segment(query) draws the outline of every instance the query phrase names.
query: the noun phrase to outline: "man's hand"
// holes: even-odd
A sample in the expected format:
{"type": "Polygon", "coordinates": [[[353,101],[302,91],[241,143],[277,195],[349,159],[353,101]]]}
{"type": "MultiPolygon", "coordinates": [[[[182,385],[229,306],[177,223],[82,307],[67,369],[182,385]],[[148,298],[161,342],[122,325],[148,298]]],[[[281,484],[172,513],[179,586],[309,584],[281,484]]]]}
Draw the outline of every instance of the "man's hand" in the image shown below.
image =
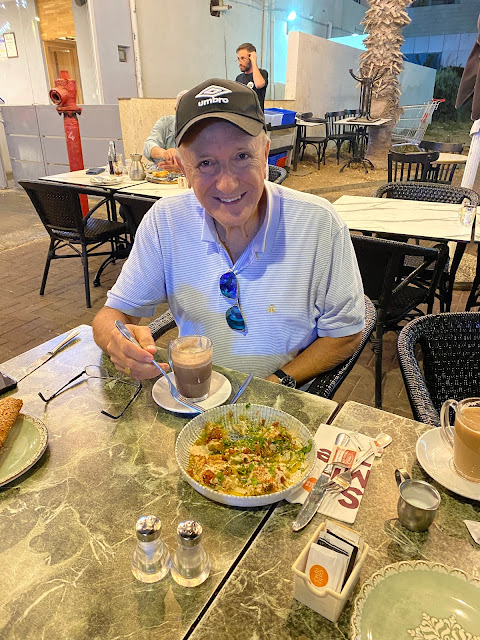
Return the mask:
{"type": "MultiPolygon", "coordinates": [[[[122,335],[118,330],[114,329],[107,344],[107,351],[112,362],[118,371],[125,373],[125,369],[131,377],[138,380],[146,379],[159,376],[158,370],[154,365],[150,364],[153,359],[153,355],[157,350],[153,340],[151,332],[148,326],[141,326],[130,324],[126,324],[129,330],[143,348],[141,349],[126,339],[122,335]]],[[[162,364],[161,367],[168,371],[168,365],[162,364]]]]}
{"type": "Polygon", "coordinates": [[[172,148],[164,151],[163,160],[160,160],[157,164],[159,168],[172,172],[180,172],[181,170],[177,163],[176,152],[176,148],[172,148]]]}
{"type": "Polygon", "coordinates": [[[253,67],[258,67],[257,62],[257,52],[255,51],[249,53],[249,57],[253,67]]]}
{"type": "MultiPolygon", "coordinates": [[[[103,307],[97,314],[92,323],[94,339],[97,345],[108,355],[118,371],[125,373],[138,380],[156,377],[159,375],[158,369],[152,364],[153,354],[157,351],[149,326],[138,326],[139,318],[130,316],[110,307],[103,307]],[[114,324],[117,319],[122,321],[142,347],[138,347],[122,336],[114,324]]],[[[168,370],[168,364],[161,364],[162,368],[168,370]]]]}

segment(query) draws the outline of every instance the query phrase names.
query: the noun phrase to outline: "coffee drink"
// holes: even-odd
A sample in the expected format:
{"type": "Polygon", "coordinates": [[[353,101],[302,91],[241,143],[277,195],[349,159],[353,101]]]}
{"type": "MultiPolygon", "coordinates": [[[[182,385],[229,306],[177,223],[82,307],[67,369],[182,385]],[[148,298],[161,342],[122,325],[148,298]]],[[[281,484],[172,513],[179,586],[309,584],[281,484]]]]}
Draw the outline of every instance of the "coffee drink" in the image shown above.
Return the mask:
{"type": "Polygon", "coordinates": [[[176,387],[182,395],[194,401],[204,400],[208,395],[211,381],[213,348],[210,340],[203,336],[185,336],[171,342],[169,346],[169,357],[175,377],[176,387]]]}
{"type": "Polygon", "coordinates": [[[480,482],[480,398],[468,398],[459,402],[452,400],[448,400],[443,404],[441,412],[441,419],[442,435],[445,441],[453,450],[453,461],[455,469],[460,475],[474,482],[480,482]],[[455,423],[453,428],[449,422],[449,414],[450,408],[455,409],[455,423]]]}
{"type": "Polygon", "coordinates": [[[454,447],[454,464],[459,473],[465,477],[476,482],[480,482],[480,406],[466,406],[461,412],[457,412],[455,422],[454,447]]]}

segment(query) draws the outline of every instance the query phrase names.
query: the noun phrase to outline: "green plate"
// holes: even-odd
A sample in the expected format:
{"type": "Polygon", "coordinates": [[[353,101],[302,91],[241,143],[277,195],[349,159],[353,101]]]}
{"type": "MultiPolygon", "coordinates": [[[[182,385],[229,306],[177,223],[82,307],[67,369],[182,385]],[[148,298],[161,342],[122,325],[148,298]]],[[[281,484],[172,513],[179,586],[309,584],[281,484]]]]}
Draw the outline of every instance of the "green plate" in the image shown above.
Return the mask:
{"type": "Polygon", "coordinates": [[[412,638],[418,640],[440,640],[454,638],[465,640],[480,640],[480,580],[468,576],[461,570],[448,567],[439,563],[419,561],[397,563],[386,567],[372,576],[362,587],[355,601],[351,622],[351,640],[408,640],[412,638]]]}
{"type": "Polygon", "coordinates": [[[12,481],[27,471],[43,454],[47,446],[48,435],[46,427],[39,419],[21,413],[10,431],[4,444],[0,449],[0,487],[12,481]]]}

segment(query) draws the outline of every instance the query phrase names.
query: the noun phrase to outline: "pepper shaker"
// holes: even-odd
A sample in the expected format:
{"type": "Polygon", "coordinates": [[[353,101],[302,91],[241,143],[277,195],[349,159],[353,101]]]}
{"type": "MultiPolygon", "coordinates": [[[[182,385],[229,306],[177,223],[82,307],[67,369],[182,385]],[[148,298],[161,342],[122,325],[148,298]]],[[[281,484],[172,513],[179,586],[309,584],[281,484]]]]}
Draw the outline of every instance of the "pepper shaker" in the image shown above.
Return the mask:
{"type": "Polygon", "coordinates": [[[137,521],[136,528],[137,546],[133,555],[132,564],[132,571],[134,575],[139,581],[147,583],[157,582],[165,577],[170,569],[171,560],[170,553],[160,537],[161,529],[161,523],[160,519],[152,515],[147,516],[143,516],[137,521]]]}
{"type": "Polygon", "coordinates": [[[188,587],[194,587],[203,583],[209,575],[210,571],[210,564],[208,554],[205,550],[202,542],[203,532],[201,524],[193,520],[188,520],[180,523],[177,528],[178,545],[171,568],[172,577],[178,584],[188,587]]]}

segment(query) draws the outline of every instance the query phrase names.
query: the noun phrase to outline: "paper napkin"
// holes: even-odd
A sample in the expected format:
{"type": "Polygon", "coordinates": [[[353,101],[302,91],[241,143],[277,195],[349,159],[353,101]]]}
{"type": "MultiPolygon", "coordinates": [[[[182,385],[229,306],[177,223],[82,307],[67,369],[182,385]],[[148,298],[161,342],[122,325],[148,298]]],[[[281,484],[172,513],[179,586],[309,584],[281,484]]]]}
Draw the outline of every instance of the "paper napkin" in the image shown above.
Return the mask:
{"type": "MultiPolygon", "coordinates": [[[[370,472],[371,465],[375,457],[373,453],[354,473],[353,479],[350,487],[342,492],[333,494],[326,493],[320,503],[318,512],[346,523],[353,523],[360,505],[370,472]]],[[[321,424],[314,437],[314,444],[317,450],[317,460],[309,477],[297,491],[291,494],[287,500],[291,502],[303,504],[308,494],[328,462],[337,434],[350,432],[342,430],[330,425],[321,424]]],[[[360,443],[363,451],[375,443],[373,439],[357,432],[352,432],[356,440],[360,443]]]]}
{"type": "Polygon", "coordinates": [[[468,520],[464,520],[464,522],[470,534],[475,542],[480,545],[480,522],[468,520]]]}

